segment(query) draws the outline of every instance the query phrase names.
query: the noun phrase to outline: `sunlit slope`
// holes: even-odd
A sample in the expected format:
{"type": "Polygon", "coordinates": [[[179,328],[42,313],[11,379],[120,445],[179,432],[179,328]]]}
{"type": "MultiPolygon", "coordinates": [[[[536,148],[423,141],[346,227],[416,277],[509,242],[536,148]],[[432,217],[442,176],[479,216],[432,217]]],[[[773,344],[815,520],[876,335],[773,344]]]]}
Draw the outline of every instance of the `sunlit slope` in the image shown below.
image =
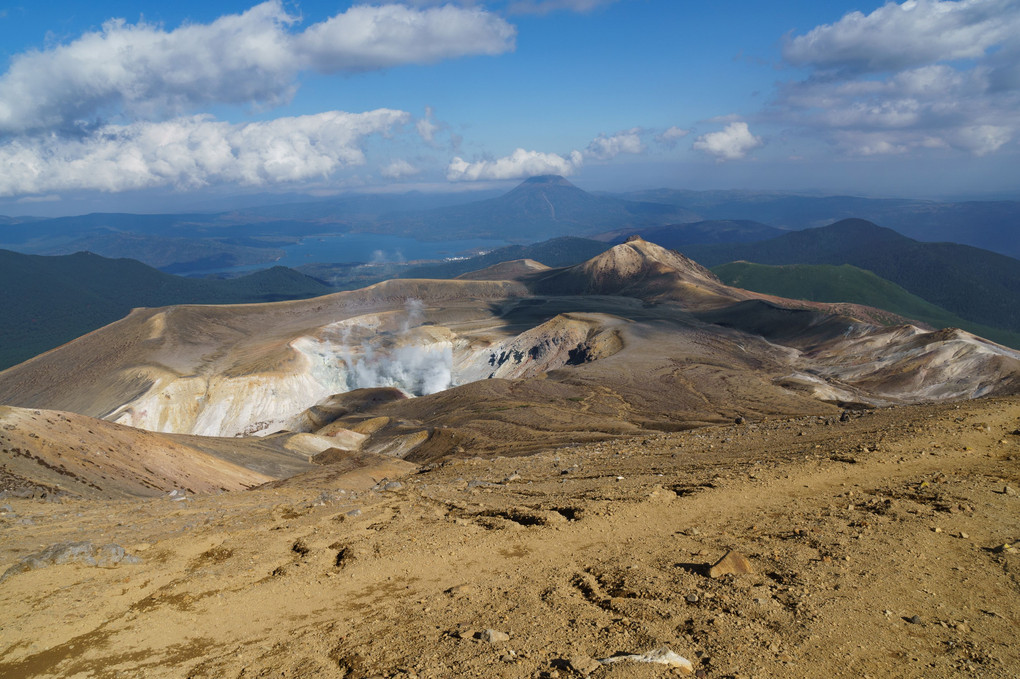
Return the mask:
{"type": "Polygon", "coordinates": [[[487,453],[518,454],[549,445],[684,428],[746,416],[836,413],[848,404],[878,405],[1012,393],[1019,389],[1020,354],[965,332],[928,332],[891,313],[860,305],[796,301],[728,286],[690,258],[636,238],[577,266],[512,272],[521,280],[396,280],[310,300],[239,306],[185,306],[138,310],[129,317],[0,374],[0,403],[77,412],[152,431],[229,437],[301,432],[305,437],[291,444],[308,455],[378,454],[418,461],[487,453]],[[348,398],[354,394],[380,393],[386,398],[348,398]]]}

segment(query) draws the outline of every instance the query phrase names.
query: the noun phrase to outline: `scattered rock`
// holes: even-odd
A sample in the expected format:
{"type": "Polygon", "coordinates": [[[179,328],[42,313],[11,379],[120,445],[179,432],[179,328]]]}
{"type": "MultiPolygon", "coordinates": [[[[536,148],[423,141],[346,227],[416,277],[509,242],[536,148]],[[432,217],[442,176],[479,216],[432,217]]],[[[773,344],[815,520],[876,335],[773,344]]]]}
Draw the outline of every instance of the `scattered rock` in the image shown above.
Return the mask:
{"type": "Polygon", "coordinates": [[[1010,496],[1017,496],[1018,494],[1017,490],[1008,485],[1005,485],[1001,493],[1010,496]]]}
{"type": "Polygon", "coordinates": [[[739,416],[735,418],[734,423],[738,425],[741,425],[746,423],[745,417],[739,416]]]}
{"type": "Polygon", "coordinates": [[[754,573],[753,567],[748,559],[740,553],[731,550],[724,555],[720,560],[710,567],[708,574],[710,578],[718,578],[724,575],[731,574],[749,574],[754,573]]]}
{"type": "Polygon", "coordinates": [[[489,628],[488,628],[478,634],[476,638],[489,643],[499,643],[509,641],[509,635],[503,632],[489,628]]]}
{"type": "Polygon", "coordinates": [[[499,485],[491,482],[476,479],[476,480],[469,481],[466,488],[471,489],[481,487],[495,487],[499,485]]]}
{"type": "Polygon", "coordinates": [[[113,568],[120,564],[136,564],[141,562],[140,558],[127,554],[121,545],[109,544],[97,548],[90,541],[57,543],[40,552],[28,556],[9,568],[0,577],[0,583],[15,574],[52,566],[73,563],[105,568],[113,568]]]}
{"type": "Polygon", "coordinates": [[[689,603],[694,604],[698,603],[699,599],[698,595],[691,593],[693,594],[688,594],[685,598],[685,600],[689,603]]]}
{"type": "Polygon", "coordinates": [[[847,411],[843,411],[840,416],[839,421],[844,423],[849,421],[850,420],[850,416],[848,412],[847,411]]]}
{"type": "Polygon", "coordinates": [[[585,655],[574,655],[566,663],[566,668],[582,676],[586,677],[601,668],[600,662],[589,656],[585,655]]]}
{"type": "Polygon", "coordinates": [[[918,625],[922,624],[922,620],[919,615],[916,614],[906,619],[909,623],[913,624],[918,625]]]}
{"type": "Polygon", "coordinates": [[[472,584],[462,584],[450,588],[446,590],[446,593],[452,597],[457,598],[470,596],[475,593],[476,589],[472,584]]]}
{"type": "Polygon", "coordinates": [[[661,647],[643,653],[630,655],[621,655],[599,660],[601,664],[609,664],[619,662],[638,662],[659,664],[677,668],[687,674],[694,674],[693,664],[687,659],[677,654],[667,647],[661,647]]]}

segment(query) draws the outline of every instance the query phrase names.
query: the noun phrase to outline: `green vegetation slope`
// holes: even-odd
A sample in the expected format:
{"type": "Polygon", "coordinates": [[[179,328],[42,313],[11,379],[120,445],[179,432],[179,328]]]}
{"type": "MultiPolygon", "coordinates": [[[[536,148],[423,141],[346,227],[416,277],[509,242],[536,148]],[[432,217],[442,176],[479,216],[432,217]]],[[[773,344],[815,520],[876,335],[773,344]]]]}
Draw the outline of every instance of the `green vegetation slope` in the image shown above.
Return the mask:
{"type": "Polygon", "coordinates": [[[914,240],[861,219],[847,219],[825,227],[790,233],[770,240],[749,244],[695,245],[685,249],[685,254],[708,267],[739,260],[775,265],[798,264],[849,264],[870,271],[918,296],[971,322],[1020,333],[1020,260],[973,247],[949,243],[927,243],[914,240]]]}
{"type": "Polygon", "coordinates": [[[789,298],[831,303],[846,302],[871,306],[931,325],[936,328],[957,327],[1020,350],[1020,334],[970,322],[909,292],[901,287],[870,272],[851,265],[791,265],[773,266],[740,261],[714,267],[712,271],[725,283],[745,289],[789,298]]]}
{"type": "Polygon", "coordinates": [[[217,304],[263,302],[305,298],[331,293],[332,289],[319,281],[284,267],[278,267],[229,280],[185,278],[167,274],[130,259],[109,259],[90,253],[55,256],[26,255],[0,249],[0,369],[9,367],[125,316],[134,307],[197,303],[217,304]]]}

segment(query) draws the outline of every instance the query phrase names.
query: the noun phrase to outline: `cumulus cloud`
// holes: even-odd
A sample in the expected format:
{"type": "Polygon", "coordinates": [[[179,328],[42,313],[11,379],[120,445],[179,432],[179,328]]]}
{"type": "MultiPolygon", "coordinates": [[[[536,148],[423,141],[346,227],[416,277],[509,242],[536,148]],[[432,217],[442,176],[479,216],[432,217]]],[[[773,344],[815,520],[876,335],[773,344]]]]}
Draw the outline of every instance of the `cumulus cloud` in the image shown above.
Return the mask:
{"type": "Polygon", "coordinates": [[[132,119],[162,119],[211,103],[275,105],[288,100],[294,92],[299,72],[311,70],[327,73],[367,71],[411,63],[427,63],[474,54],[498,54],[513,50],[516,32],[505,20],[480,8],[447,6],[418,9],[402,5],[358,6],[297,32],[298,17],[287,12],[280,0],[268,0],[240,14],[224,16],[208,24],[190,24],[168,31],[157,25],[111,20],[100,31],[88,33],[69,43],[15,55],[0,80],[0,132],[15,133],[96,125],[121,113],[132,119]]]}
{"type": "Polygon", "coordinates": [[[400,179],[406,177],[416,175],[422,171],[407,161],[402,159],[398,159],[388,164],[380,170],[380,174],[385,177],[393,179],[400,179]]]}
{"type": "Polygon", "coordinates": [[[672,126],[655,137],[657,143],[668,148],[673,148],[681,138],[686,137],[690,132],[690,130],[672,126]]]}
{"type": "Polygon", "coordinates": [[[1020,35],[1020,17],[1017,0],[909,0],[900,4],[891,2],[867,15],[860,12],[849,13],[835,23],[818,26],[804,35],[786,38],[783,49],[784,60],[794,65],[859,73],[868,73],[904,69],[946,60],[982,58],[991,48],[1020,35]]]}
{"type": "Polygon", "coordinates": [[[743,158],[751,151],[763,145],[762,138],[752,135],[746,122],[733,122],[721,131],[706,134],[699,137],[693,144],[693,148],[716,157],[716,161],[734,160],[743,158]]]}
{"type": "Polygon", "coordinates": [[[538,14],[542,15],[561,10],[585,13],[601,7],[613,4],[617,0],[515,0],[508,5],[508,12],[518,14],[538,14]]]}
{"type": "Polygon", "coordinates": [[[138,122],[125,125],[104,125],[85,137],[65,138],[54,135],[19,138],[0,144],[0,197],[82,189],[116,191],[163,186],[186,188],[218,183],[233,183],[256,186],[327,178],[338,169],[365,164],[362,140],[372,134],[388,134],[393,127],[410,123],[411,115],[401,111],[383,109],[355,114],[336,111],[239,125],[217,121],[208,116],[195,116],[160,122],[138,122]]]}
{"type": "Polygon", "coordinates": [[[479,54],[496,55],[512,49],[516,30],[502,19],[480,8],[465,8],[449,5],[421,10],[401,5],[368,6],[358,5],[323,22],[313,25],[296,38],[296,52],[317,70],[324,72],[371,70],[409,63],[430,63],[449,58],[479,54]]]}
{"type": "Polygon", "coordinates": [[[820,26],[801,36],[787,37],[783,52],[788,64],[810,68],[810,77],[781,85],[772,111],[774,117],[820,131],[846,153],[858,155],[894,154],[933,148],[949,148],[977,155],[993,154],[1014,139],[1020,129],[1020,3],[1016,0],[911,0],[901,4],[889,3],[869,14],[852,12],[833,24],[820,26]]]}
{"type": "Polygon", "coordinates": [[[601,134],[588,145],[585,152],[586,156],[602,160],[611,159],[622,153],[633,154],[639,154],[647,150],[641,139],[642,128],[632,128],[632,129],[619,132],[611,136],[601,134]]]}
{"type": "Polygon", "coordinates": [[[509,156],[493,160],[482,160],[470,163],[457,156],[450,163],[447,169],[447,179],[451,181],[467,181],[517,179],[546,174],[571,175],[584,164],[581,152],[573,151],[566,156],[550,153],[546,153],[518,148],[509,156]]]}
{"type": "Polygon", "coordinates": [[[546,174],[569,176],[577,172],[583,166],[585,159],[610,160],[621,154],[643,154],[647,148],[640,137],[646,132],[641,128],[636,127],[610,135],[600,134],[588,144],[584,151],[574,150],[564,155],[526,150],[518,147],[511,155],[493,160],[487,158],[472,163],[456,156],[447,167],[447,178],[451,181],[464,181],[516,179],[546,174]]]}

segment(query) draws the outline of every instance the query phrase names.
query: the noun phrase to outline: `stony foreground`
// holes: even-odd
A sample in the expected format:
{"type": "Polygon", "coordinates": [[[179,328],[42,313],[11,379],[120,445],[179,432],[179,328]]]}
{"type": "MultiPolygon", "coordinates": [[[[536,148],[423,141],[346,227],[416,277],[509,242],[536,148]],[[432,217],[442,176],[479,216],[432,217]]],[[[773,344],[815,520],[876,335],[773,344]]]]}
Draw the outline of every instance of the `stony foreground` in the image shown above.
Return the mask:
{"type": "Polygon", "coordinates": [[[318,473],[254,491],[116,502],[0,499],[0,571],[16,567],[0,586],[0,677],[661,677],[687,672],[667,665],[597,660],[667,648],[692,662],[697,674],[710,677],[935,677],[1020,675],[1020,555],[1012,546],[1020,532],[1020,398],[851,413],[848,417],[769,420],[557,449],[526,457],[451,461],[398,479],[318,473]],[[124,560],[20,564],[63,543],[123,546],[124,560]],[[708,567],[731,549],[747,557],[753,573],[709,577],[708,567]]]}

